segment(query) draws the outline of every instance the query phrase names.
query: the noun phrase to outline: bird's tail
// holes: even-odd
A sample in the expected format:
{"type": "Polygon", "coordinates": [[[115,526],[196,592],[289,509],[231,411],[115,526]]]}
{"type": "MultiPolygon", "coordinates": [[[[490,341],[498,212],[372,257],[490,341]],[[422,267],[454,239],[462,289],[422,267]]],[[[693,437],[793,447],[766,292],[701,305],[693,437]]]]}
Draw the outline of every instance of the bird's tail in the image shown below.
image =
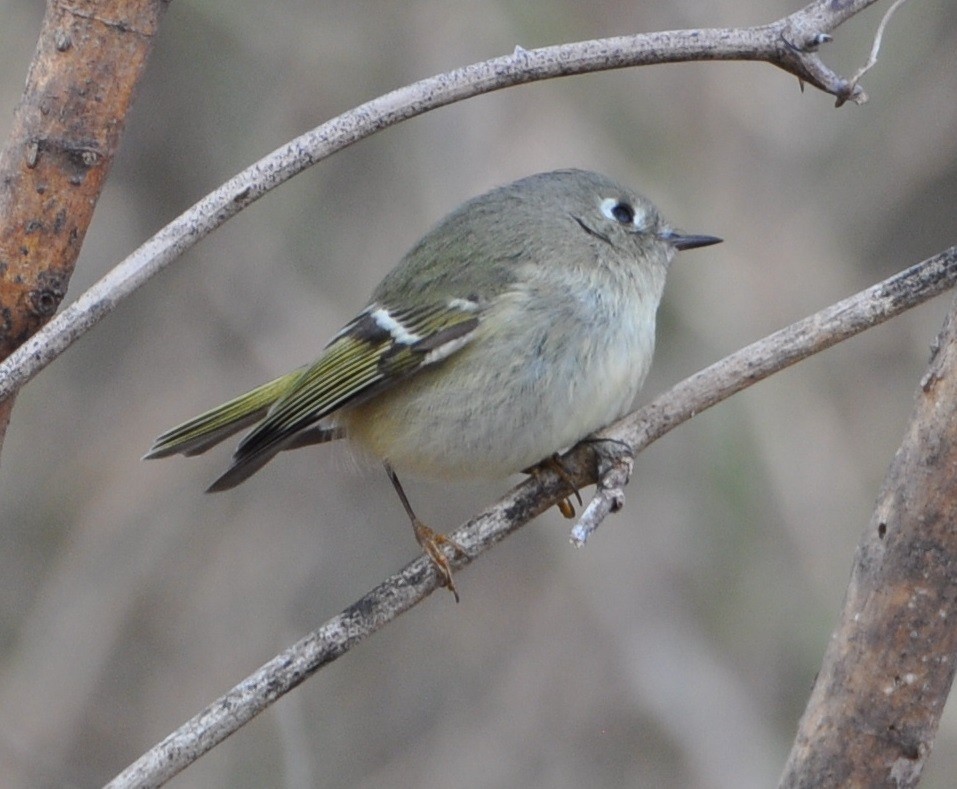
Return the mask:
{"type": "Polygon", "coordinates": [[[302,374],[304,367],[262,385],[165,432],[156,439],[143,459],[154,459],[179,454],[190,456],[200,454],[228,437],[258,421],[265,415],[272,404],[286,393],[302,374]]]}

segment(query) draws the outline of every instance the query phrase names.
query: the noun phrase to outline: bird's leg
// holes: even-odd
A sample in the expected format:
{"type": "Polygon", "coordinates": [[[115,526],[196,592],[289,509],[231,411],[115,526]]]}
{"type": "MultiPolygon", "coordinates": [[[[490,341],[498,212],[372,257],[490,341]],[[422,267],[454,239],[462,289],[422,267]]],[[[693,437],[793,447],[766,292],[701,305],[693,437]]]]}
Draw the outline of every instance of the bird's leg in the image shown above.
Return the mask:
{"type": "MultiPolygon", "coordinates": [[[[574,483],[568,471],[562,462],[558,453],[554,454],[537,465],[523,471],[538,478],[539,472],[545,468],[551,469],[565,482],[576,498],[580,507],[583,503],[580,492],[574,483]]],[[[575,517],[575,509],[568,495],[555,504],[563,516],[569,519],[575,517]]]]}
{"type": "Polygon", "coordinates": [[[394,470],[389,463],[384,462],[385,469],[410,520],[417,541],[436,568],[442,580],[442,584],[448,588],[453,594],[456,602],[459,602],[459,596],[453,580],[450,563],[441,546],[448,545],[464,557],[468,556],[464,548],[455,541],[443,534],[436,532],[418,519],[413,510],[401,484],[394,470]]]}

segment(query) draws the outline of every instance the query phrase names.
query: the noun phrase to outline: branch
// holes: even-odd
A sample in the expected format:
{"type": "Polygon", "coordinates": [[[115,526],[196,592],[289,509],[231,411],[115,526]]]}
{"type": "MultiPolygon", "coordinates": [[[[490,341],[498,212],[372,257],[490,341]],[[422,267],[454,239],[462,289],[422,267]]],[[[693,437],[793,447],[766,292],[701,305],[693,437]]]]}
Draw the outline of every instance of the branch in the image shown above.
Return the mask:
{"type": "Polygon", "coordinates": [[[55,312],[63,296],[101,190],[113,160],[136,87],[143,72],[165,4],[151,0],[131,2],[77,0],[71,3],[49,2],[21,101],[17,106],[9,138],[0,155],[0,314],[0,359],[8,355],[55,312]]]}
{"type": "MultiPolygon", "coordinates": [[[[751,384],[925,301],[957,284],[957,247],[953,247],[909,269],[759,341],[692,376],[646,406],[601,433],[599,448],[610,442],[624,443],[630,452],[639,451],[681,423],[751,384]]],[[[432,562],[422,555],[317,630],[284,651],[133,763],[108,785],[114,789],[159,785],[171,778],[293,688],[425,598],[441,584],[432,562]]],[[[569,494],[564,476],[544,469],[515,488],[507,496],[449,536],[466,550],[468,557],[452,556],[452,566],[461,568],[569,494]]],[[[563,457],[562,466],[577,486],[595,483],[604,452],[588,440],[563,457]]],[[[932,625],[949,626],[944,619],[932,625]]]]}
{"type": "MultiPolygon", "coordinates": [[[[957,247],[952,247],[898,274],[789,326],[732,354],[680,383],[662,397],[596,435],[623,444],[627,449],[625,456],[637,453],[689,418],[774,373],[828,348],[919,304],[957,284],[957,247]]],[[[610,466],[606,475],[600,475],[597,499],[608,498],[611,502],[594,501],[588,506],[608,512],[620,508],[623,498],[621,489],[628,479],[622,475],[620,454],[606,447],[599,461],[610,466]]],[[[592,516],[587,510],[572,531],[572,543],[582,546],[600,522],[602,517],[592,516]]]]}
{"type": "Polygon", "coordinates": [[[863,90],[830,70],[816,54],[820,45],[832,39],[829,32],[877,0],[850,0],[840,3],[818,0],[802,10],[769,25],[740,29],[695,29],[610,38],[528,50],[519,47],[511,54],[428,78],[375,99],[333,119],[276,150],[225,183],[157,233],[0,364],[0,401],[14,393],[142,285],[240,210],[290,178],[332,154],[388,126],[460,100],[512,86],[550,78],[637,66],[688,61],[739,60],[768,62],[837,97],[838,103],[866,101],[863,90]]]}
{"type": "MultiPolygon", "coordinates": [[[[67,2],[49,1],[23,94],[15,112],[7,142],[0,154],[0,359],[5,358],[54,315],[65,293],[97,202],[111,166],[166,3],[159,0],[78,0],[67,2]]],[[[0,447],[4,436],[13,401],[0,405],[0,447]]]]}
{"type": "Polygon", "coordinates": [[[955,304],[936,343],[928,371],[922,379],[908,431],[889,468],[872,517],[857,548],[850,581],[838,627],[832,634],[781,781],[781,787],[828,786],[916,786],[931,750],[945,702],[953,682],[957,655],[957,528],[957,318],[955,304]]]}

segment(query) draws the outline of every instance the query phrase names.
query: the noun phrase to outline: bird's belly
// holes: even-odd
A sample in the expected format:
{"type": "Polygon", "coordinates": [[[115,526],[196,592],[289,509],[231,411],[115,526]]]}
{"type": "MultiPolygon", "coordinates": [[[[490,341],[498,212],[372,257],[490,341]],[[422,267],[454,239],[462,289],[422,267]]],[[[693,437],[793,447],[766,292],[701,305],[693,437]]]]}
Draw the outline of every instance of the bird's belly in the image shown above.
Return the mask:
{"type": "Polygon", "coordinates": [[[482,349],[482,374],[478,376],[473,345],[433,369],[428,369],[342,415],[347,434],[367,452],[390,463],[396,470],[437,478],[503,477],[526,468],[626,414],[647,375],[654,344],[654,321],[650,325],[626,327],[632,329],[602,342],[585,342],[575,337],[564,337],[559,345],[546,343],[535,349],[507,347],[482,349]]]}

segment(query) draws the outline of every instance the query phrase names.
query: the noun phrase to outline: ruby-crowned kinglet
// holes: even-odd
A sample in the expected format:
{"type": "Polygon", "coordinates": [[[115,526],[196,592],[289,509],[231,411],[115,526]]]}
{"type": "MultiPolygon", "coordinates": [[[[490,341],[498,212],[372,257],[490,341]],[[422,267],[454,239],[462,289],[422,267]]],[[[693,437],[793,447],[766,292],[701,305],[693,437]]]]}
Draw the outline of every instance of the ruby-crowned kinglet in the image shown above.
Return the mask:
{"type": "Polygon", "coordinates": [[[667,225],[649,200],[599,174],[574,169],[532,175],[466,202],[425,235],[376,288],[366,309],[334,336],[315,362],[254,389],[157,437],[146,458],[199,454],[239,430],[259,422],[239,443],[229,468],[208,490],[221,492],[242,482],[281,451],[346,436],[384,463],[410,517],[419,542],[434,561],[446,585],[455,591],[447,558],[439,546],[448,541],[416,520],[394,472],[404,470],[444,478],[501,477],[525,470],[627,413],[650,368],[655,340],[655,319],[669,263],[676,251],[719,243],[718,237],[680,234],[667,225]]]}

